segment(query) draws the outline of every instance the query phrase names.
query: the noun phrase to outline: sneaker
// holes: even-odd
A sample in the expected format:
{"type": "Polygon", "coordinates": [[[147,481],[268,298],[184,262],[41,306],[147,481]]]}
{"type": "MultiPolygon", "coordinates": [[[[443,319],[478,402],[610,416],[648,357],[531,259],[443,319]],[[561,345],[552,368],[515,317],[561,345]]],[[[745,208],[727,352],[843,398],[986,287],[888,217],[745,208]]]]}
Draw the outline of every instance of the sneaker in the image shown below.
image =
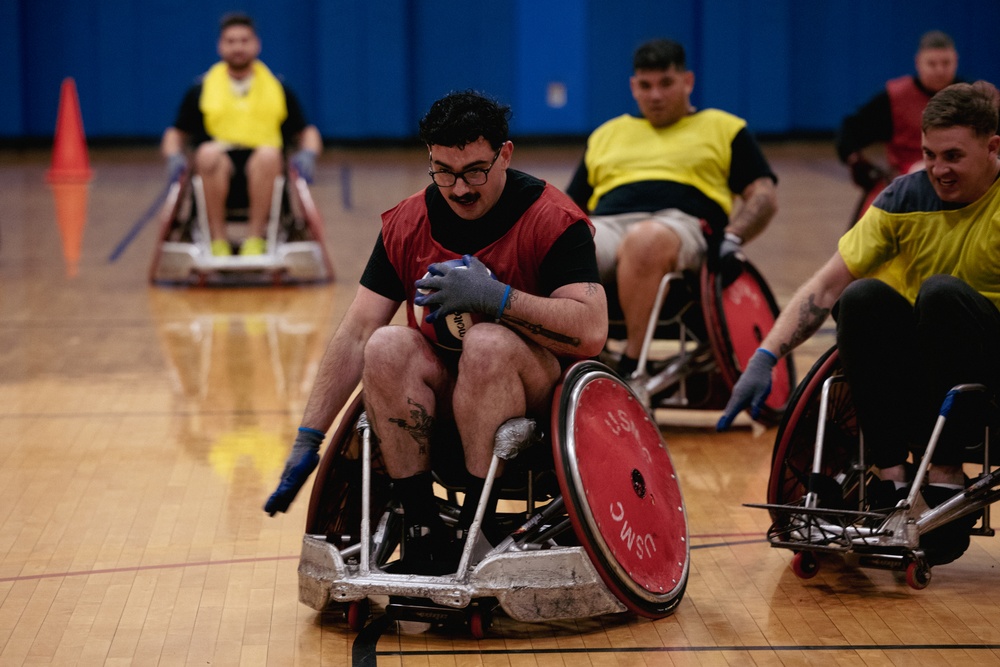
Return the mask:
{"type": "Polygon", "coordinates": [[[257,256],[265,254],[266,245],[263,238],[253,236],[245,239],[241,245],[239,254],[242,256],[257,256]]]}
{"type": "Polygon", "coordinates": [[[866,497],[869,511],[889,510],[896,507],[900,500],[904,500],[908,497],[911,487],[909,483],[902,487],[897,488],[895,482],[891,480],[883,480],[876,478],[869,482],[866,488],[866,497]]]}
{"type": "MultiPolygon", "coordinates": [[[[969,547],[971,530],[982,515],[981,510],[954,520],[920,536],[920,544],[930,565],[940,565],[952,562],[961,556],[969,547]]],[[[928,507],[935,508],[962,491],[936,485],[926,485],[923,490],[923,497],[928,507]]]]}
{"type": "Polygon", "coordinates": [[[224,239],[216,239],[211,242],[211,251],[213,256],[220,257],[232,256],[232,248],[228,240],[224,239]]]}

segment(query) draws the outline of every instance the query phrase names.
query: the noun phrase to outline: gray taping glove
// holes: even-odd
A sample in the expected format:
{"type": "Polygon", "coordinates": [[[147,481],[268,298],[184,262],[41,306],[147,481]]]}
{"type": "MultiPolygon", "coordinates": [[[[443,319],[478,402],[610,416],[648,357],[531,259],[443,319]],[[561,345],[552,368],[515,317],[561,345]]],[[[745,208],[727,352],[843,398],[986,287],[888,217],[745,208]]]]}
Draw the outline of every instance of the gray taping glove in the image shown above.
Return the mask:
{"type": "Polygon", "coordinates": [[[465,255],[462,259],[462,263],[454,266],[446,262],[432,264],[429,268],[430,277],[426,277],[415,282],[417,289],[435,290],[427,294],[418,294],[414,300],[415,305],[428,307],[439,306],[426,318],[429,323],[442,314],[457,312],[469,312],[487,314],[498,319],[509,296],[510,287],[496,280],[482,262],[472,255],[465,255]]]}
{"type": "Polygon", "coordinates": [[[772,371],[778,360],[771,352],[759,347],[748,363],[746,368],[736,383],[724,412],[717,424],[717,431],[724,431],[730,427],[737,414],[749,405],[750,414],[755,420],[759,415],[766,399],[770,393],[772,384],[772,371]]]}

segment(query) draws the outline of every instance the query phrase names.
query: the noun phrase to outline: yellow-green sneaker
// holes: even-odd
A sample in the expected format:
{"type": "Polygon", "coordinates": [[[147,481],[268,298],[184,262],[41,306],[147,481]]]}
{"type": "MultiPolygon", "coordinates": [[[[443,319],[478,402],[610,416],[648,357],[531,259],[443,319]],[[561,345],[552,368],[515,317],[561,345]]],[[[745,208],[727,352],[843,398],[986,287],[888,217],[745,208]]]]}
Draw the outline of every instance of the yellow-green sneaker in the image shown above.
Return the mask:
{"type": "Polygon", "coordinates": [[[264,239],[260,237],[249,237],[244,240],[241,246],[239,254],[242,256],[253,256],[264,255],[266,246],[264,239]]]}
{"type": "Polygon", "coordinates": [[[216,239],[211,242],[211,251],[213,256],[222,257],[232,255],[232,249],[228,240],[224,239],[216,239]]]}

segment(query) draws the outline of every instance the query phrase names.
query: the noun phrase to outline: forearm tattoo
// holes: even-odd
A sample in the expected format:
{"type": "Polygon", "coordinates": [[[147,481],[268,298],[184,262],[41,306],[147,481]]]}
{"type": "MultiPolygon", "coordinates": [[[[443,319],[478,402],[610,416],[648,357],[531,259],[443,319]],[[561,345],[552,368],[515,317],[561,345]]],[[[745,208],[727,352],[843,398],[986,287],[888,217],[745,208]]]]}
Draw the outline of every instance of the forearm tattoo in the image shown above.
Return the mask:
{"type": "Polygon", "coordinates": [[[569,336],[549,330],[539,324],[533,323],[508,315],[504,317],[504,322],[509,325],[520,328],[531,334],[545,337],[557,342],[573,347],[578,347],[581,342],[579,338],[569,336]]]}
{"type": "Polygon", "coordinates": [[[410,417],[413,423],[409,423],[406,419],[396,418],[389,418],[387,422],[398,426],[412,437],[418,445],[419,454],[426,454],[429,450],[429,443],[434,421],[434,417],[428,413],[425,407],[409,398],[406,402],[414,408],[410,410],[410,417]]]}
{"type": "Polygon", "coordinates": [[[761,230],[774,214],[775,208],[772,199],[765,193],[755,193],[747,199],[738,214],[738,220],[731,221],[732,224],[745,239],[751,237],[761,230]]]}
{"type": "MultiPolygon", "coordinates": [[[[545,337],[568,346],[577,347],[582,343],[579,338],[572,337],[547,329],[541,325],[536,323],[532,323],[505,313],[512,310],[514,305],[520,297],[520,292],[512,289],[508,299],[508,301],[501,318],[503,322],[511,326],[520,328],[531,334],[545,337]]],[[[588,294],[592,295],[597,292],[597,285],[590,283],[588,285],[588,294]]]]}
{"type": "Polygon", "coordinates": [[[816,294],[810,294],[800,308],[798,324],[790,340],[780,346],[781,355],[786,354],[803,342],[816,332],[829,315],[830,309],[817,306],[815,302],[816,294]]]}

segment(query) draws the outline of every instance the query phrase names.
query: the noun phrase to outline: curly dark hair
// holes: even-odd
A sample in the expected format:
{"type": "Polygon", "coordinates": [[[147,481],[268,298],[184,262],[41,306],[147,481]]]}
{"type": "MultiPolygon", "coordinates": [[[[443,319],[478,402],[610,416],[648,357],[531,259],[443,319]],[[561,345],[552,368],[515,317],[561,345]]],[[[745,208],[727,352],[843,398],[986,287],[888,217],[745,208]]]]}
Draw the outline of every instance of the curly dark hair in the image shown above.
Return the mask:
{"type": "Polygon", "coordinates": [[[434,145],[462,148],[466,145],[475,142],[482,136],[496,150],[508,140],[508,122],[511,116],[511,108],[472,90],[452,93],[434,102],[419,124],[419,139],[429,146],[434,145]]]}

